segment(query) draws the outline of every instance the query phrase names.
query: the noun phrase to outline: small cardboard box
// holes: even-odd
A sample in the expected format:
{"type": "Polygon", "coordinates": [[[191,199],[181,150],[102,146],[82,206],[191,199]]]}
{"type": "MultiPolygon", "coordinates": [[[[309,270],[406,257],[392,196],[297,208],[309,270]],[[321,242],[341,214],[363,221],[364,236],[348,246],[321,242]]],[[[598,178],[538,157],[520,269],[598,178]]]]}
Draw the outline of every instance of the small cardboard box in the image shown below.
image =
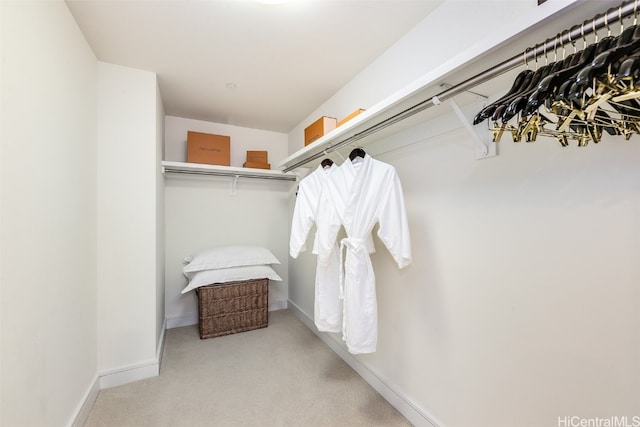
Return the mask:
{"type": "Polygon", "coordinates": [[[329,132],[335,129],[337,125],[337,119],[335,118],[323,116],[305,129],[304,131],[305,137],[305,146],[313,142],[329,132]]]}
{"type": "Polygon", "coordinates": [[[230,137],[228,136],[188,131],[187,140],[187,162],[193,163],[230,166],[230,137]]]}
{"type": "Polygon", "coordinates": [[[250,162],[248,161],[243,164],[243,167],[248,168],[271,169],[269,163],[259,162],[250,162]]]}
{"type": "Polygon", "coordinates": [[[337,126],[340,126],[358,115],[366,110],[364,109],[358,109],[356,110],[337,122],[337,126]]]}
{"type": "Polygon", "coordinates": [[[247,150],[246,158],[246,162],[249,163],[262,163],[267,164],[268,162],[268,152],[266,151],[253,151],[247,150]]]}

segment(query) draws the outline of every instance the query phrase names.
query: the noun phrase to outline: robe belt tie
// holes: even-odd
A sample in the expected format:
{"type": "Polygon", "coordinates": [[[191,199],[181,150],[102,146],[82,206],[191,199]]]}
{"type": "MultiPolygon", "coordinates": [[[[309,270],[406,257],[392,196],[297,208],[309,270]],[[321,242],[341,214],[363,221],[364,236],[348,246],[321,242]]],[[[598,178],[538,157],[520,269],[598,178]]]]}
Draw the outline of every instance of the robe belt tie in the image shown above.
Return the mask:
{"type": "Polygon", "coordinates": [[[344,264],[345,257],[344,255],[345,249],[351,251],[356,252],[365,248],[365,239],[348,237],[349,238],[343,238],[340,242],[340,282],[339,295],[341,299],[344,299],[344,275],[345,277],[344,264]]]}
{"type": "MultiPolygon", "coordinates": [[[[356,252],[362,250],[366,250],[366,246],[365,239],[347,237],[349,238],[343,238],[340,242],[340,282],[339,295],[340,299],[344,300],[344,286],[345,278],[344,263],[345,257],[344,255],[345,249],[349,251],[356,252]]],[[[343,302],[343,340],[347,340],[346,320],[347,314],[347,304],[343,302]]]]}

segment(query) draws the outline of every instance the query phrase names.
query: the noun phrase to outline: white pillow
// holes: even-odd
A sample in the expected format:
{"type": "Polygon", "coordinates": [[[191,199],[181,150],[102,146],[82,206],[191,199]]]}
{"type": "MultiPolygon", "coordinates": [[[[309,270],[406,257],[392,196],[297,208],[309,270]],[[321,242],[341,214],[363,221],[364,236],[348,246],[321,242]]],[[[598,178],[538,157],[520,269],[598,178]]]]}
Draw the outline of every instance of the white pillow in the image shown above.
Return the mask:
{"type": "Polygon", "coordinates": [[[193,273],[188,285],[180,292],[183,294],[198,287],[218,283],[265,278],[276,281],[282,281],[281,277],[269,266],[265,265],[258,265],[254,266],[248,266],[234,267],[221,269],[205,270],[193,273]]]}
{"type": "Polygon", "coordinates": [[[183,272],[189,277],[188,273],[205,270],[234,267],[254,265],[280,264],[280,261],[266,248],[258,246],[222,246],[205,250],[198,253],[191,257],[187,257],[183,260],[187,265],[183,268],[183,272]]]}

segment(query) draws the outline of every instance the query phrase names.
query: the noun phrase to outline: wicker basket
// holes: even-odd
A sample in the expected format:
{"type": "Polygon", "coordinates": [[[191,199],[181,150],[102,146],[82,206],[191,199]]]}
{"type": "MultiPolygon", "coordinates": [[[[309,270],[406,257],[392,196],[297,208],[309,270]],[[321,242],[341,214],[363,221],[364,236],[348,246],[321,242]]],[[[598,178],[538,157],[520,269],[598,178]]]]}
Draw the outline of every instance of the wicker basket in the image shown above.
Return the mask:
{"type": "Polygon", "coordinates": [[[199,315],[199,330],[201,339],[209,338],[267,327],[268,323],[268,279],[255,279],[251,280],[215,284],[197,288],[199,315]]]}

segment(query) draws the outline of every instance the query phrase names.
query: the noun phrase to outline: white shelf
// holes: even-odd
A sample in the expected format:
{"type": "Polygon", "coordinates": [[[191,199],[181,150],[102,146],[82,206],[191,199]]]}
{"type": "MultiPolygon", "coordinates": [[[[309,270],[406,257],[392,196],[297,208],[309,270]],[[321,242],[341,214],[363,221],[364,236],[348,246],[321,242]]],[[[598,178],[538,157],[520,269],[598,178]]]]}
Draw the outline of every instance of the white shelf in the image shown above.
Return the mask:
{"type": "MultiPolygon", "coordinates": [[[[318,154],[332,151],[333,146],[347,139],[355,137],[374,125],[392,117],[405,109],[418,102],[420,95],[443,74],[433,71],[419,81],[415,82],[362,112],[357,116],[310,144],[290,155],[277,165],[277,169],[285,169],[303,160],[318,154]]],[[[357,145],[362,146],[367,142],[364,136],[357,145]]]]}
{"type": "Polygon", "coordinates": [[[201,164],[167,161],[162,161],[161,164],[164,174],[172,173],[183,174],[201,175],[222,176],[227,176],[237,178],[267,179],[276,180],[293,181],[297,181],[297,175],[290,172],[285,173],[279,170],[273,170],[225,166],[201,164]]]}
{"type": "MultiPolygon", "coordinates": [[[[391,95],[372,106],[361,106],[367,110],[319,139],[290,155],[277,165],[278,169],[291,170],[301,166],[310,161],[322,157],[323,153],[328,153],[345,144],[363,147],[374,139],[369,136],[382,128],[403,120],[407,109],[422,111],[418,105],[430,104],[426,108],[439,104],[439,100],[433,101],[433,97],[446,91],[442,84],[457,84],[456,76],[460,75],[465,79],[474,75],[470,72],[480,66],[478,59],[483,57],[488,52],[504,46],[506,42],[527,31],[531,31],[531,27],[547,23],[555,16],[570,9],[570,5],[578,0],[569,0],[569,4],[555,4],[551,3],[544,8],[540,7],[529,16],[523,17],[520,22],[516,22],[495,32],[471,46],[391,95]],[[446,81],[442,79],[454,79],[454,81],[446,81]]],[[[443,105],[435,108],[450,108],[443,105]]]]}

